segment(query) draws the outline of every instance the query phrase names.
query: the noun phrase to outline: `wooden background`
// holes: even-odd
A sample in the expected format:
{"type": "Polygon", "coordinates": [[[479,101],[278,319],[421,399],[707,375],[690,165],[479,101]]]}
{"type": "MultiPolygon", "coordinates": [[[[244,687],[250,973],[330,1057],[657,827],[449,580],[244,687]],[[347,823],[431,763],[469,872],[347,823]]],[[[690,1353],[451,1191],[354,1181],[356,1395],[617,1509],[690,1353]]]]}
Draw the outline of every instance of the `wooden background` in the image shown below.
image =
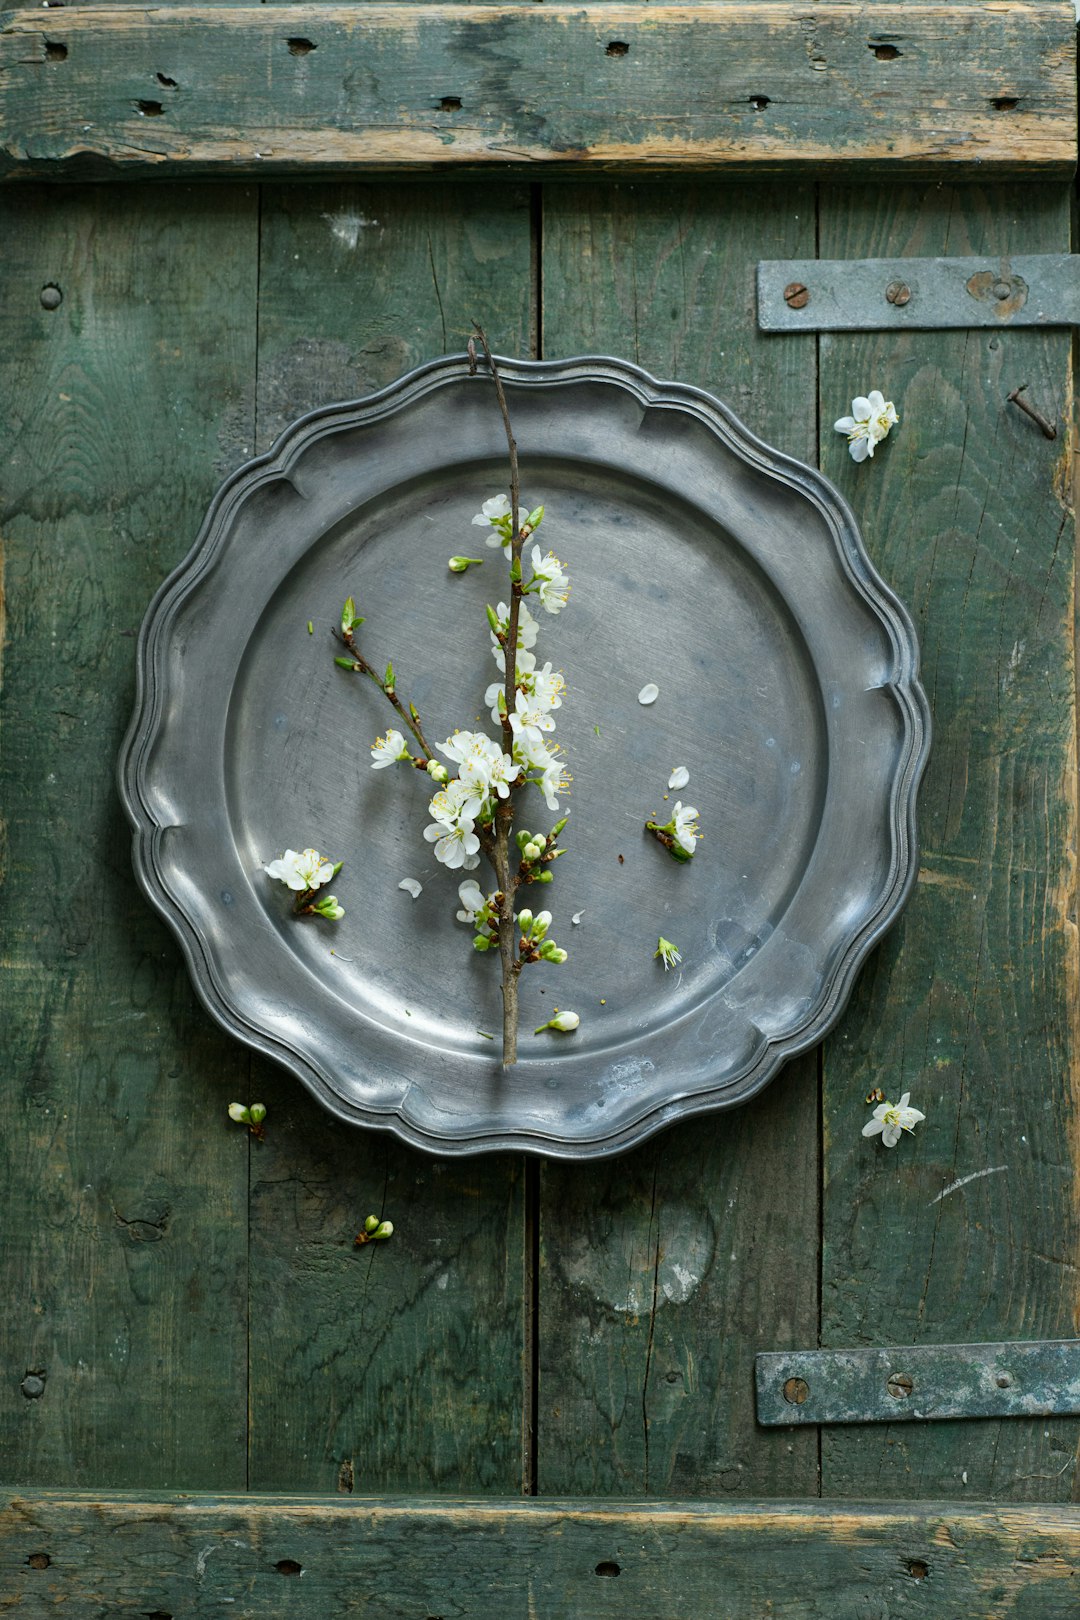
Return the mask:
{"type": "MultiPolygon", "coordinates": [[[[1067,251],[1072,237],[1072,183],[856,183],[708,180],[533,182],[489,180],[8,186],[0,195],[0,398],[5,470],[0,500],[6,603],[2,704],[4,1108],[0,1456],[15,1498],[53,1503],[52,1491],[600,1498],[1053,1504],[1077,1500],[1078,1422],[1044,1419],[762,1431],[754,1422],[752,1359],[758,1349],[1061,1337],[1078,1332],[1079,1194],[1072,335],[1064,329],[762,337],[755,329],[754,271],[758,259],[1067,251]],[[611,1164],[571,1166],[504,1155],[444,1162],[333,1121],[289,1078],[222,1035],[195,1002],[176,944],[134,887],[113,765],[132,708],[134,637],[153,591],[188,549],[217,484],[304,410],[379,388],[422,360],[460,348],[475,316],[501,353],[546,358],[605,351],[717,393],[759,436],[828,472],[856,510],[872,559],[915,614],[936,735],[920,806],[920,878],[904,919],[872,957],[836,1033],[742,1110],[674,1129],[611,1164]],[[866,466],[854,466],[831,421],[873,385],[895,401],[902,423],[866,466]],[[870,1087],[911,1092],[927,1121],[892,1153],[860,1137],[870,1087]],[[227,1122],[226,1104],[260,1098],[269,1108],[265,1143],[227,1122]],[[1004,397],[1019,383],[1062,430],[1051,444],[1004,397]],[[369,1211],[394,1220],[392,1241],[355,1250],[352,1238],[369,1211]]],[[[26,1563],[48,1514],[0,1518],[9,1575],[31,1605],[54,1577],[26,1563]]],[[[990,1614],[904,1569],[903,1614],[990,1614]]],[[[779,1601],[800,1591],[803,1556],[779,1538],[764,1588],[779,1601]]],[[[1011,1559],[1035,1521],[1003,1518],[987,1561],[1011,1559]]],[[[1000,1614],[1050,1615],[1013,1582],[1000,1614]]],[[[848,1614],[824,1588],[805,1613],[848,1614]]],[[[540,1612],[592,1614],[584,1597],[540,1612]]],[[[1076,1559],[1056,1570],[1074,1600],[1076,1559]]]]}

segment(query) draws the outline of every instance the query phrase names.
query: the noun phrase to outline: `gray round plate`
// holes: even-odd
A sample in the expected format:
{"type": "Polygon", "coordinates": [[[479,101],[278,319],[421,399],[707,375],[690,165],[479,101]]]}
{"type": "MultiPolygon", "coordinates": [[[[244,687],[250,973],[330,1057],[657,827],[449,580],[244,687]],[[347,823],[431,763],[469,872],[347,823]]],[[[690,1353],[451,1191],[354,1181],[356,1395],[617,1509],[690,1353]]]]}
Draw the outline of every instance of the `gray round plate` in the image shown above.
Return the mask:
{"type": "MultiPolygon", "coordinates": [[[[567,674],[558,730],[574,778],[564,856],[544,897],[570,962],[523,973],[520,1063],[500,1067],[498,970],[456,920],[458,875],[438,865],[422,836],[430,787],[416,772],[370,769],[369,745],[393,717],[375,687],[334,667],[332,632],[348,593],[366,616],[361,642],[377,663],[393,658],[401,695],[417,704],[430,738],[485,720],[482,694],[495,677],[483,604],[506,597],[500,553],[462,577],[447,573],[447,556],[484,545],[470,518],[507,480],[505,443],[490,378],[453,356],[422,367],[372,398],[311,413],[219,491],[191,554],[155,597],[140,636],[137,704],[119,766],[139,882],[178,936],[203,1003],[230,1032],[285,1064],[342,1120],[378,1126],[440,1154],[520,1147],[570,1159],[615,1154],[678,1118],[743,1102],[835,1022],[865,954],[898,914],[915,876],[915,798],[930,730],[911,621],[871,566],[846,503],[819,473],[761,444],[715,398],[609,358],[501,363],[521,455],[523,500],[548,507],[542,535],[574,580],[566,612],[542,619],[538,652],[567,674]],[[338,924],[291,916],[291,896],[262,869],[285,848],[312,845],[346,865],[333,886],[347,913],[338,924]],[[680,763],[691,771],[682,799],[699,807],[704,840],[691,864],[678,866],[642,828],[647,817],[670,818],[667,776],[680,763]],[[580,1012],[574,1036],[531,1034],[560,1005],[580,1012]],[[652,956],[661,933],[682,950],[682,967],[666,973],[652,956]],[[416,902],[397,886],[404,876],[424,884],[416,902]],[[650,680],[661,689],[651,708],[636,699],[650,680]]],[[[537,796],[521,818],[545,831],[554,819],[537,796]]]]}

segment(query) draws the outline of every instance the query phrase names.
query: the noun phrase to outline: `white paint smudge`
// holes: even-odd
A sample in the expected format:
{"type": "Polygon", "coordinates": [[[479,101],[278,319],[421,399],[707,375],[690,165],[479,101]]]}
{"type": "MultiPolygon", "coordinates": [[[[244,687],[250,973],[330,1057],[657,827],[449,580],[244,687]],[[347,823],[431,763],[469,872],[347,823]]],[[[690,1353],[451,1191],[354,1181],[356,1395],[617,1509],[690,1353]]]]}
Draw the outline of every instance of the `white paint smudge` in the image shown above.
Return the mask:
{"type": "Polygon", "coordinates": [[[1007,1166],[989,1167],[972,1173],[957,1180],[941,1191],[930,1203],[927,1207],[931,1207],[964,1186],[978,1179],[1007,1171],[1007,1166]]]}

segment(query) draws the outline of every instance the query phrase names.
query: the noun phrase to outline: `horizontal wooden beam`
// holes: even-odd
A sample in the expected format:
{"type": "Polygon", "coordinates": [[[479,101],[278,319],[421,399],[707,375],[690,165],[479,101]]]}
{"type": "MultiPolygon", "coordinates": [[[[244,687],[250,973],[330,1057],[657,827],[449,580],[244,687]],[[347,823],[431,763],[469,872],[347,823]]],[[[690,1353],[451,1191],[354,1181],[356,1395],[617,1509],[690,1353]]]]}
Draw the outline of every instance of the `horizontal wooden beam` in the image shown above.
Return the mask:
{"type": "Polygon", "coordinates": [[[282,1497],[128,1496],[9,1491],[0,1493],[0,1562],[6,1606],[28,1615],[231,1616],[231,1620],[325,1620],[329,1614],[363,1614],[386,1620],[422,1620],[426,1616],[498,1614],[504,1620],[585,1620],[614,1615],[679,1615],[687,1620],[788,1613],[810,1620],[902,1613],[913,1620],[951,1620],[992,1614],[1075,1620],[1080,1547],[1080,1514],[1070,1507],[795,1502],[758,1504],[322,1499],[282,1497]]]}
{"type": "Polygon", "coordinates": [[[1072,0],[1000,0],[908,6],[888,0],[846,4],[708,3],[693,5],[443,5],[77,6],[0,13],[0,177],[210,176],[530,170],[556,173],[690,171],[868,174],[1070,173],[1076,160],[1076,27],[1072,0]]]}

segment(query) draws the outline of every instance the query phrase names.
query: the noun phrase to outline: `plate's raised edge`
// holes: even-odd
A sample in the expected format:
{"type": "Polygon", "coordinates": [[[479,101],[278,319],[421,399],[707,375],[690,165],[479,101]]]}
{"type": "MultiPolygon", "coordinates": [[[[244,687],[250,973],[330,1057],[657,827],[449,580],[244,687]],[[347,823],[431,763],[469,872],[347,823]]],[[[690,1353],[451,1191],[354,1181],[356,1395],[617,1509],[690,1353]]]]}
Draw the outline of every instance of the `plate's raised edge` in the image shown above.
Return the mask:
{"type": "Polygon", "coordinates": [[[849,505],[820,471],[763,443],[727,406],[706,391],[687,384],[660,381],[641,368],[609,356],[583,356],[560,361],[532,361],[495,357],[504,382],[547,385],[603,381],[622,387],[646,406],[678,408],[700,417],[739,458],[802,493],[823,515],[848,578],[889,634],[895,668],[888,685],[903,715],[906,747],[890,791],[891,871],[878,907],[841,954],[811,1014],[792,1030],[764,1037],[742,1074],[713,1091],[665,1098],[616,1131],[574,1139],[517,1129],[450,1136],[425,1130],[396,1109],[346,1108],[329,1077],[307,1054],[249,1023],[218,983],[198,926],[172,896],[156,856],[163,831],[142,791],[142,768],[160,723],[163,698],[160,677],[167,632],[181,606],[216,559],[233,512],[254,489],[283,476],[312,441],[336,428],[375,422],[446,384],[470,378],[469,357],[451,355],[427,362],[371,396],[317,408],[288,426],[268,451],[240,466],[216,493],[190,552],[157,589],[136,642],[136,702],[117,762],[118,791],[133,831],[133,867],[148,899],[176,935],[201,1004],[228,1033],[290,1070],[342,1122],[389,1130],[410,1145],[444,1156],[519,1150],[570,1160],[608,1157],[629,1150],[676,1121],[742,1104],[764,1088],[784,1062],[819,1043],[844,1010],[863,960],[903,909],[917,876],[916,794],[930,752],[930,708],[919,679],[917,639],[909,614],[872,565],[849,505]]]}

